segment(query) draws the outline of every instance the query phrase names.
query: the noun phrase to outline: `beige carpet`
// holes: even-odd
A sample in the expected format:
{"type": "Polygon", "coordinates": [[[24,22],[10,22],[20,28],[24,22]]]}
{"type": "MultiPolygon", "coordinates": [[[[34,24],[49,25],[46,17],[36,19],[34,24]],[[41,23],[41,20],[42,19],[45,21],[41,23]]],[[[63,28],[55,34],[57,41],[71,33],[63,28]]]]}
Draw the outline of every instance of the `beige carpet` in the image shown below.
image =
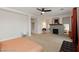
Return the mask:
{"type": "Polygon", "coordinates": [[[38,43],[43,46],[44,50],[44,52],[58,52],[60,50],[62,43],[64,40],[67,41],[73,41],[71,39],[65,36],[61,36],[48,33],[44,34],[34,34],[30,37],[31,39],[32,40],[38,43]]]}

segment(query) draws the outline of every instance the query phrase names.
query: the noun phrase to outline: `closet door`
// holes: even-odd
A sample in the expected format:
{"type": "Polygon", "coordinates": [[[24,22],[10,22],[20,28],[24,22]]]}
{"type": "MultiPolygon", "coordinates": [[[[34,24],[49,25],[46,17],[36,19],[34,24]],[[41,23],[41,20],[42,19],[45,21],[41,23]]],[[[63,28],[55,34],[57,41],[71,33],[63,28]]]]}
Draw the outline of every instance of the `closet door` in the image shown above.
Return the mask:
{"type": "Polygon", "coordinates": [[[77,8],[73,8],[72,13],[73,13],[72,16],[72,37],[74,49],[74,51],[77,51],[77,41],[78,43],[77,34],[77,8]]]}
{"type": "Polygon", "coordinates": [[[78,33],[78,45],[77,50],[79,53],[79,8],[77,8],[77,21],[78,33]]]}

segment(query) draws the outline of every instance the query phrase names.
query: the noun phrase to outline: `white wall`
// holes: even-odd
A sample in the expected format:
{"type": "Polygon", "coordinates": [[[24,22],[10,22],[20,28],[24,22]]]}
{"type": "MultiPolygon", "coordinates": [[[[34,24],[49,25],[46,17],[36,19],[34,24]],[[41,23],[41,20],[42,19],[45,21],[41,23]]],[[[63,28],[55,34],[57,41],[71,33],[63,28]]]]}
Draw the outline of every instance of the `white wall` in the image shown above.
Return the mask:
{"type": "Polygon", "coordinates": [[[29,29],[28,28],[28,16],[22,15],[17,13],[7,12],[9,11],[4,11],[0,10],[0,40],[7,39],[7,38],[11,38],[20,36],[24,33],[25,34],[27,34],[29,29]]]}
{"type": "Polygon", "coordinates": [[[40,34],[41,32],[42,34],[42,20],[40,15],[39,18],[38,16],[35,22],[35,27],[36,33],[40,34]]]}
{"type": "Polygon", "coordinates": [[[39,34],[42,33],[42,26],[43,20],[41,16],[37,16],[35,20],[35,33],[39,34]]]}
{"type": "Polygon", "coordinates": [[[34,17],[34,16],[32,16],[31,21],[31,32],[33,33],[37,33],[37,26],[38,28],[37,24],[38,26],[37,20],[38,19],[34,17]]]}
{"type": "Polygon", "coordinates": [[[65,24],[69,24],[69,31],[71,31],[71,17],[63,17],[62,23],[65,24]]]}

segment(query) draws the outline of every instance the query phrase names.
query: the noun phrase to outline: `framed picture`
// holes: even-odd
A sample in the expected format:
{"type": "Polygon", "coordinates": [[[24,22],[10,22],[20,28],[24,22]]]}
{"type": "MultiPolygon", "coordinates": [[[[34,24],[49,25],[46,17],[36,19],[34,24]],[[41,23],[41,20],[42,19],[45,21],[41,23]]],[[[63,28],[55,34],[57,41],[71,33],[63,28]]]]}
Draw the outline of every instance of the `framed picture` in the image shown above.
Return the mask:
{"type": "Polygon", "coordinates": [[[54,19],[54,24],[59,24],[59,19],[54,19]]]}

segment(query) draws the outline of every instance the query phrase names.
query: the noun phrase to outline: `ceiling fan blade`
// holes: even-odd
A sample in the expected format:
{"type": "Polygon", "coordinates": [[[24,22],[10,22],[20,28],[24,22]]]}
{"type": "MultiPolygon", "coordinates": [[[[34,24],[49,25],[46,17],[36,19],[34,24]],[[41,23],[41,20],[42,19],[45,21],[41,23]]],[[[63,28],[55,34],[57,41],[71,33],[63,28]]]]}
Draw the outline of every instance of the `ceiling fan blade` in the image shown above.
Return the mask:
{"type": "Polygon", "coordinates": [[[42,12],[44,12],[45,8],[42,8],[42,12]]]}
{"type": "Polygon", "coordinates": [[[44,10],[44,12],[50,12],[52,10],[44,10]]]}
{"type": "Polygon", "coordinates": [[[49,12],[53,10],[42,8],[37,8],[38,11],[41,11],[41,15],[44,15],[45,12],[49,12]]]}
{"type": "Polygon", "coordinates": [[[37,8],[37,10],[42,11],[42,9],[37,8]]]}

